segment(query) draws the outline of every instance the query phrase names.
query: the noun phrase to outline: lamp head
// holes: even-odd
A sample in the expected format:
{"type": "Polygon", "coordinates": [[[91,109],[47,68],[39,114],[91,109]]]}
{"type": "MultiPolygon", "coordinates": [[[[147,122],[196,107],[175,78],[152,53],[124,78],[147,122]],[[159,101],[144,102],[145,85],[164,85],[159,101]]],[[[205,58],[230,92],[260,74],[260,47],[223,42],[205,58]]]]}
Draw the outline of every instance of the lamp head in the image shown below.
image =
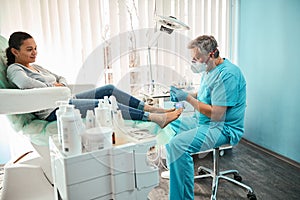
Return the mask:
{"type": "Polygon", "coordinates": [[[165,32],[169,34],[170,34],[175,30],[188,30],[190,29],[189,26],[188,26],[182,22],[176,19],[175,17],[171,16],[165,17],[167,16],[162,16],[158,15],[157,17],[156,15],[156,21],[161,24],[160,31],[165,32]]]}
{"type": "MultiPolygon", "coordinates": [[[[162,21],[165,22],[161,24],[160,31],[165,32],[169,34],[170,34],[175,30],[171,28],[169,28],[173,26],[173,24],[168,21],[164,21],[166,20],[162,21]],[[169,27],[166,27],[167,26],[169,27]]],[[[177,19],[175,17],[171,16],[168,17],[170,18],[177,19]]]]}

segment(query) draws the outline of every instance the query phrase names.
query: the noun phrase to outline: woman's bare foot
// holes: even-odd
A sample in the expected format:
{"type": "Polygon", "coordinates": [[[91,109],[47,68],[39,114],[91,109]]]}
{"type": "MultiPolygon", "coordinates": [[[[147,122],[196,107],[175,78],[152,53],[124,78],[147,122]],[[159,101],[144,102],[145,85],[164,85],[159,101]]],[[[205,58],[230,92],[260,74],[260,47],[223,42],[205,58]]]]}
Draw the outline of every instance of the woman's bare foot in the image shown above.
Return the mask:
{"type": "Polygon", "coordinates": [[[175,111],[175,108],[166,109],[153,106],[147,105],[147,103],[144,107],[144,111],[146,111],[152,113],[166,113],[175,111]]]}
{"type": "Polygon", "coordinates": [[[163,128],[169,124],[171,122],[177,119],[181,114],[183,110],[184,109],[180,108],[179,109],[172,111],[164,113],[150,113],[149,116],[149,120],[156,123],[162,128],[163,128]]]}

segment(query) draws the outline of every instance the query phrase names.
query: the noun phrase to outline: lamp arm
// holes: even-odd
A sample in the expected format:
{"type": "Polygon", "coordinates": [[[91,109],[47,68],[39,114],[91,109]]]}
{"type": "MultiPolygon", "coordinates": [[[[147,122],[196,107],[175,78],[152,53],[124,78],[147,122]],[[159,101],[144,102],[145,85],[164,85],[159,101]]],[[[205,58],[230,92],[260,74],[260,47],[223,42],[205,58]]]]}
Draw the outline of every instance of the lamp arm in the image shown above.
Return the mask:
{"type": "Polygon", "coordinates": [[[158,32],[155,32],[153,36],[149,42],[148,43],[148,48],[151,48],[158,40],[161,35],[162,32],[160,31],[156,31],[158,32]]]}
{"type": "Polygon", "coordinates": [[[151,88],[152,86],[151,91],[153,92],[154,87],[153,83],[154,85],[153,72],[152,62],[151,55],[151,49],[152,47],[157,41],[161,35],[162,32],[160,31],[156,31],[158,32],[155,32],[152,38],[148,43],[148,62],[150,70],[151,88]]]}
{"type": "Polygon", "coordinates": [[[148,62],[150,70],[150,78],[151,80],[149,81],[153,82],[154,81],[153,76],[153,72],[151,60],[151,48],[149,45],[148,50],[148,62]]]}

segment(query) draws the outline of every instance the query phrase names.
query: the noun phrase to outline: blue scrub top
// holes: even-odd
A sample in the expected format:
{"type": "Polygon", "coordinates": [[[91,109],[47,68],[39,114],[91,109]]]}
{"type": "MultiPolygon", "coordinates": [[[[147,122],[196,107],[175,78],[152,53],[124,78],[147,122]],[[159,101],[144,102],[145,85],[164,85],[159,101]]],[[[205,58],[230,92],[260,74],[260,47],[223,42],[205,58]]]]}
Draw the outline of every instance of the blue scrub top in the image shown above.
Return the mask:
{"type": "Polygon", "coordinates": [[[217,126],[222,129],[222,133],[230,137],[230,143],[233,145],[237,144],[241,138],[244,131],[244,118],[246,103],[246,82],[243,75],[241,71],[237,66],[233,64],[228,60],[224,58],[224,62],[212,70],[208,72],[204,72],[202,76],[197,98],[200,101],[207,104],[221,106],[227,106],[227,109],[225,117],[224,122],[211,122],[210,118],[201,113],[196,110],[196,115],[199,120],[199,124],[213,126],[217,126]]]}

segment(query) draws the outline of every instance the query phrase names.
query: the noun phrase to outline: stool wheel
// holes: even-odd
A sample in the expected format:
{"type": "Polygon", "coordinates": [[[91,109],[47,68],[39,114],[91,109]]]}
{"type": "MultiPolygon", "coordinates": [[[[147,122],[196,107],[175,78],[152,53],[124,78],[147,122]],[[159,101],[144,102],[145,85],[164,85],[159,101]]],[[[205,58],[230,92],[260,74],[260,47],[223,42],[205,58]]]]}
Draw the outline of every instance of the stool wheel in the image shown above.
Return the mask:
{"type": "Polygon", "coordinates": [[[251,200],[257,200],[256,195],[253,193],[250,192],[247,194],[247,198],[251,200]]]}
{"type": "Polygon", "coordinates": [[[225,150],[220,150],[219,152],[219,156],[221,156],[221,157],[225,154],[225,150]]]}
{"type": "Polygon", "coordinates": [[[201,170],[198,170],[198,175],[203,175],[209,173],[205,170],[203,169],[199,169],[201,170]]]}
{"type": "Polygon", "coordinates": [[[242,178],[238,173],[234,173],[234,180],[239,181],[237,182],[242,182],[242,178]]]}

